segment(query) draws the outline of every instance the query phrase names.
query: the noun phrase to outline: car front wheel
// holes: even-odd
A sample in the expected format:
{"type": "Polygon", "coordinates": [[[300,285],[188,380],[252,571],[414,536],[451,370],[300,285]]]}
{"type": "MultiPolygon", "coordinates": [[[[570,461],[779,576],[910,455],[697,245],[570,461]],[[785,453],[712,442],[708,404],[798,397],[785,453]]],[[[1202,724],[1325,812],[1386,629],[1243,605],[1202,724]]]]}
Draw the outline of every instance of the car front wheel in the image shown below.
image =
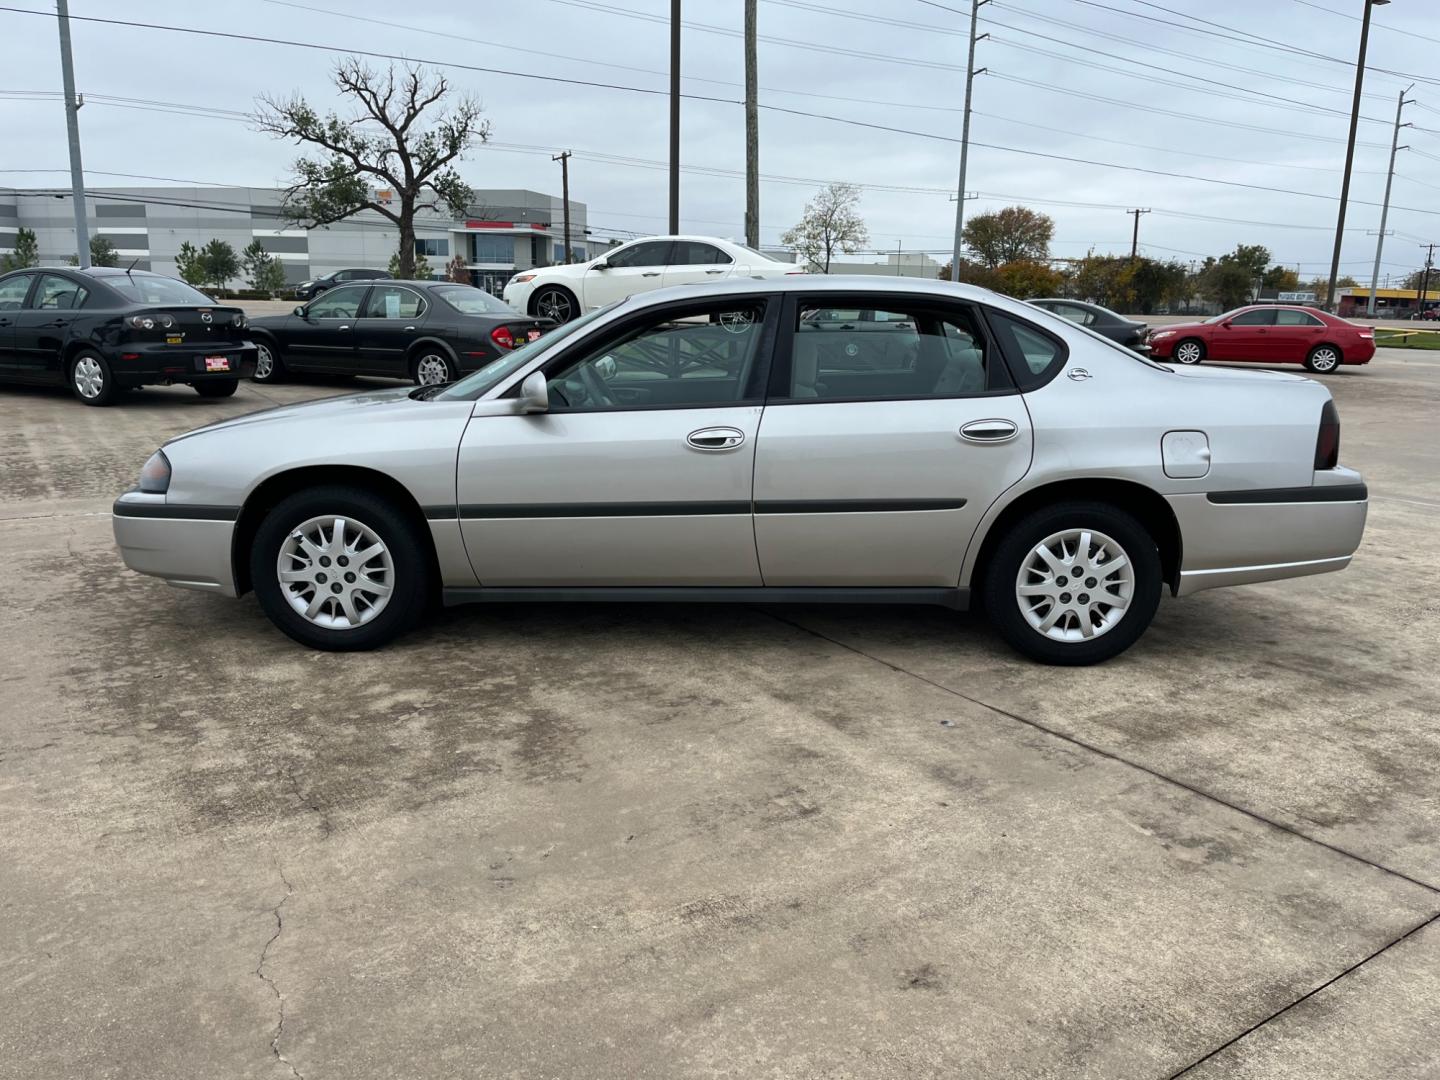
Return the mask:
{"type": "Polygon", "coordinates": [[[557,286],[547,286],[537,291],[533,303],[533,313],[540,317],[554,320],[558,324],[564,324],[579,315],[577,299],[567,290],[557,286]]]}
{"type": "Polygon", "coordinates": [[[282,381],[285,371],[283,362],[270,342],[256,339],[255,343],[257,350],[256,364],[251,377],[255,383],[272,383],[282,381]]]}
{"type": "Polygon", "coordinates": [[[1131,514],[1105,503],[1070,502],[1036,511],[1015,524],[1003,537],[991,558],[983,585],[983,602],[1002,638],[1031,659],[1055,665],[1089,665],[1113,658],[1133,644],[1149,625],[1158,606],[1162,585],[1159,551],[1153,538],[1131,514]]]}
{"type": "Polygon", "coordinates": [[[262,520],[250,553],[251,579],[260,605],[277,627],[296,641],[313,648],[334,651],[356,651],[378,647],[415,626],[426,607],[430,573],[425,546],[413,522],[389,501],[357,487],[327,486],[302,491],[284,499],[262,520]]]}
{"type": "Polygon", "coordinates": [[[1177,344],[1174,348],[1172,355],[1174,360],[1182,364],[1191,365],[1199,364],[1205,358],[1205,349],[1202,342],[1192,339],[1187,339],[1177,344]]]}

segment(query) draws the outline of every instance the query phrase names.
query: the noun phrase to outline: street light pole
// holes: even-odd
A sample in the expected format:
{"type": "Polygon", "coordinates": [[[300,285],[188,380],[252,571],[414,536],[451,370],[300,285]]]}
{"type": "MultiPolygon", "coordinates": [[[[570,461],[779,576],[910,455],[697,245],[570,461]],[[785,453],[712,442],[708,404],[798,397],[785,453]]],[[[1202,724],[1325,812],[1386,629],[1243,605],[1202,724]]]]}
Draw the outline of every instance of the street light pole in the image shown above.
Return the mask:
{"type": "Polygon", "coordinates": [[[972,0],[971,20],[965,85],[961,143],[954,236],[951,269],[951,281],[957,281],[963,246],[964,205],[966,197],[966,181],[973,82],[975,75],[983,73],[986,69],[975,70],[975,54],[977,42],[989,34],[977,36],[979,7],[990,0],[972,0]]]}
{"type": "Polygon", "coordinates": [[[669,231],[673,235],[679,232],[680,99],[681,25],[681,0],[671,0],[670,117],[669,148],[669,231]]]}
{"type": "Polygon", "coordinates": [[[1360,111],[1367,49],[1372,7],[1388,4],[1391,0],[1363,0],[1364,7],[1352,107],[1332,261],[1324,306],[1327,311],[1333,311],[1335,290],[1339,271],[1344,227],[1360,111]]]}
{"type": "Polygon", "coordinates": [[[91,262],[84,180],[78,125],[78,112],[80,105],[75,90],[68,6],[68,0],[57,0],[57,5],[63,85],[67,122],[72,190],[72,198],[75,220],[78,265],[82,268],[90,267],[91,262]]]}
{"type": "Polygon", "coordinates": [[[1388,211],[1397,153],[1399,148],[1398,139],[1401,127],[1409,124],[1402,125],[1401,118],[1403,107],[1408,103],[1405,95],[1413,89],[1415,84],[1412,85],[1399,93],[1396,117],[1381,217],[1371,284],[1367,307],[1367,315],[1373,317],[1376,311],[1376,295],[1388,215],[1388,211]]]}

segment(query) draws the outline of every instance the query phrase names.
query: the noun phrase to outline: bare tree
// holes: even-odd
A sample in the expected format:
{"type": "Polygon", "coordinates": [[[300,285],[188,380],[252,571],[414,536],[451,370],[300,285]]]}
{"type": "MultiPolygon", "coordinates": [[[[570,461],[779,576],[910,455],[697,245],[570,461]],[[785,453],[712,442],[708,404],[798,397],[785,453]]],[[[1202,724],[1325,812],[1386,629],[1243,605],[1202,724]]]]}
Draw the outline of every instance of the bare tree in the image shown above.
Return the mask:
{"type": "Polygon", "coordinates": [[[835,252],[853,253],[869,241],[868,229],[856,210],[862,190],[857,184],[831,183],[807,204],[801,221],[782,236],[782,243],[794,249],[806,262],[808,268],[815,272],[828,273],[835,252]]]}
{"type": "Polygon", "coordinates": [[[394,222],[399,232],[398,263],[402,277],[412,277],[415,267],[415,219],[417,211],[443,208],[457,217],[464,215],[474,194],[453,166],[476,141],[487,141],[491,128],[478,101],[468,95],[446,102],[452,88],[444,76],[429,76],[417,67],[376,71],[353,57],[337,64],[333,80],[342,94],[359,104],[348,118],[331,111],[323,116],[297,94],[284,98],[261,96],[257,116],[259,130],[318,150],[318,155],[298,157],[293,166],[294,180],[284,195],[285,216],[306,228],[330,224],[369,209],[394,222]]]}

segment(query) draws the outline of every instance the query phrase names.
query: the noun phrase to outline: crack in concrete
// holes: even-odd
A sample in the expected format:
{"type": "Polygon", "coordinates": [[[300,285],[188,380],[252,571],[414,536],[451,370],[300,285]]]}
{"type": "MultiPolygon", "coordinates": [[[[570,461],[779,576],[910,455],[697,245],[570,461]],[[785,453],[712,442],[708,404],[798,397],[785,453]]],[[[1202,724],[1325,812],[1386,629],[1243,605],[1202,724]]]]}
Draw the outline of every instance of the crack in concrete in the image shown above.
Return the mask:
{"type": "Polygon", "coordinates": [[[277,1060],[285,1065],[296,1080],[303,1080],[303,1076],[294,1065],[280,1050],[280,1042],[284,1032],[285,1022],[284,996],[273,979],[265,973],[264,968],[271,948],[283,933],[284,927],[282,909],[295,890],[277,862],[276,869],[286,889],[285,895],[271,911],[276,921],[276,929],[263,947],[254,974],[271,989],[276,998],[278,1019],[269,1047],[277,1060]]]}
{"type": "Polygon", "coordinates": [[[321,829],[324,836],[329,837],[334,831],[334,826],[322,804],[312,796],[307,796],[302,790],[297,779],[291,771],[287,769],[283,772],[297,799],[308,809],[319,815],[321,829]]]}

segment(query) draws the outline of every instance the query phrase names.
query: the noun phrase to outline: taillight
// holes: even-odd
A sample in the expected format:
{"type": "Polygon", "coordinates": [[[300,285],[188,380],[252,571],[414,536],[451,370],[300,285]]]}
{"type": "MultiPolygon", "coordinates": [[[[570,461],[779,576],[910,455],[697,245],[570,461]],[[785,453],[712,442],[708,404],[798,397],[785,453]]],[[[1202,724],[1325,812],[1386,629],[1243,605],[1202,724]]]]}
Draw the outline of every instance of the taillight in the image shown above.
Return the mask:
{"type": "Polygon", "coordinates": [[[1328,400],[1322,409],[1314,459],[1314,469],[1318,471],[1334,469],[1337,465],[1340,440],[1340,423],[1337,410],[1333,400],[1328,400]]]}
{"type": "Polygon", "coordinates": [[[509,328],[504,326],[499,326],[492,330],[490,336],[493,342],[500,347],[508,350],[515,348],[515,341],[509,328]]]}
{"type": "Polygon", "coordinates": [[[124,322],[133,329],[143,330],[168,329],[174,327],[174,320],[170,315],[162,313],[154,313],[127,317],[124,322]]]}

